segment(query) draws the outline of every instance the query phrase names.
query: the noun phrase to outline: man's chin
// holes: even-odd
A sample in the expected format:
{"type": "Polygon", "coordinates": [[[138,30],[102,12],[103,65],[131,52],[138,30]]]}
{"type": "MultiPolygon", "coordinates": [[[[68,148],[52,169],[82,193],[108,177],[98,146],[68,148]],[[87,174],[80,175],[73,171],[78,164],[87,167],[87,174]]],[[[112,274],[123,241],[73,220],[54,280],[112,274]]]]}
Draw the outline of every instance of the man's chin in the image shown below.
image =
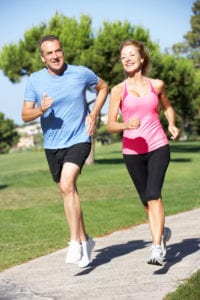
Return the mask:
{"type": "Polygon", "coordinates": [[[48,68],[50,73],[55,74],[59,74],[63,73],[65,69],[64,65],[59,65],[57,66],[53,65],[55,66],[51,67],[48,68]]]}

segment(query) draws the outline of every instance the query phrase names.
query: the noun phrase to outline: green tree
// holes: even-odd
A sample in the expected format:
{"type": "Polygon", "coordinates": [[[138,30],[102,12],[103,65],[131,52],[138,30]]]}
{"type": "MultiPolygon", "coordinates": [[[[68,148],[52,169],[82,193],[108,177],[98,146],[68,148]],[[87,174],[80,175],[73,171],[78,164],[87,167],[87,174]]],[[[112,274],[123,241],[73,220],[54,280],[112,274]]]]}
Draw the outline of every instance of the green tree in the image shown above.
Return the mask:
{"type": "Polygon", "coordinates": [[[192,16],[191,17],[190,23],[191,25],[191,31],[187,32],[184,36],[184,37],[188,44],[190,48],[189,47],[190,57],[193,59],[195,66],[199,68],[200,66],[200,0],[196,0],[198,1],[194,2],[192,9],[194,15],[192,16]]]}
{"type": "Polygon", "coordinates": [[[103,27],[98,30],[93,42],[90,48],[81,54],[80,63],[86,65],[92,69],[101,76],[108,82],[110,87],[120,82],[124,77],[120,60],[119,59],[119,46],[121,41],[132,38],[138,40],[143,41],[154,55],[159,51],[159,46],[151,41],[149,31],[144,29],[140,26],[135,26],[131,25],[128,21],[123,22],[119,21],[114,22],[104,22],[103,27]]]}
{"type": "Polygon", "coordinates": [[[0,154],[3,154],[8,153],[11,148],[12,147],[18,143],[19,137],[18,133],[15,130],[16,126],[11,119],[5,119],[4,114],[2,113],[0,113],[0,154]]]}
{"type": "Polygon", "coordinates": [[[191,31],[185,34],[185,40],[186,38],[189,44],[192,48],[200,47],[200,0],[196,0],[193,5],[192,10],[194,14],[191,18],[190,22],[191,24],[191,31]]]}
{"type": "Polygon", "coordinates": [[[195,71],[191,69],[191,87],[187,89],[188,96],[191,101],[192,97],[192,105],[195,112],[190,120],[192,131],[198,134],[200,133],[200,88],[199,90],[200,84],[200,0],[198,0],[193,3],[192,10],[193,14],[191,17],[190,22],[191,26],[191,30],[184,35],[184,41],[173,45],[173,53],[178,59],[181,57],[186,57],[194,62],[193,69],[195,68],[195,71]]]}
{"type": "Polygon", "coordinates": [[[79,64],[81,53],[86,49],[90,47],[93,41],[91,25],[91,18],[82,14],[79,22],[74,18],[69,18],[63,15],[56,13],[54,17],[50,20],[49,24],[41,23],[37,28],[36,26],[29,30],[25,31],[24,35],[24,39],[19,41],[18,45],[12,44],[3,46],[0,56],[0,67],[8,78],[14,83],[19,82],[22,76],[27,75],[43,67],[43,64],[39,58],[40,55],[38,49],[38,42],[41,37],[48,34],[52,34],[56,35],[61,39],[65,53],[65,58],[68,63],[79,64]]]}
{"type": "Polygon", "coordinates": [[[59,37],[62,42],[63,47],[65,54],[65,58],[68,63],[75,64],[80,64],[80,58],[83,52],[91,46],[93,42],[92,24],[92,20],[89,16],[83,15],[80,16],[80,20],[79,22],[74,18],[69,18],[63,15],[56,14],[50,21],[48,25],[44,34],[53,34],[59,37]]]}
{"type": "Polygon", "coordinates": [[[179,57],[181,56],[186,57],[193,60],[194,64],[196,68],[200,68],[200,0],[198,0],[194,2],[192,9],[193,14],[191,17],[190,22],[191,26],[191,30],[189,31],[183,36],[184,40],[173,45],[172,48],[173,54],[174,54],[179,57]]]}
{"type": "Polygon", "coordinates": [[[153,43],[150,38],[149,31],[139,26],[132,26],[127,20],[123,23],[119,21],[111,23],[107,22],[103,22],[103,28],[100,28],[95,35],[91,28],[92,22],[91,18],[85,15],[81,15],[79,23],[75,18],[69,18],[61,14],[56,13],[54,17],[50,20],[48,24],[43,23],[38,26],[26,31],[24,34],[24,39],[17,44],[4,45],[0,54],[0,67],[8,78],[13,82],[18,82],[23,75],[27,75],[43,67],[43,64],[39,58],[38,46],[38,40],[44,35],[49,34],[53,34],[58,36],[62,42],[63,47],[65,54],[65,58],[68,63],[75,64],[81,64],[90,67],[98,74],[106,80],[111,86],[123,79],[123,74],[120,61],[119,60],[119,45],[121,41],[130,38],[137,39],[145,42],[153,55],[159,51],[158,45],[153,43]]]}
{"type": "Polygon", "coordinates": [[[197,69],[195,78],[194,85],[197,89],[197,93],[195,99],[195,110],[197,113],[196,115],[195,113],[194,119],[192,125],[192,132],[197,133],[195,134],[200,135],[200,69],[197,69]]]}
{"type": "Polygon", "coordinates": [[[42,64],[38,58],[39,53],[38,52],[37,46],[39,38],[42,36],[45,26],[46,25],[42,25],[38,27],[34,27],[30,30],[26,31],[24,35],[24,40],[20,40],[17,45],[13,44],[6,45],[2,47],[2,50],[0,54],[0,67],[5,75],[14,83],[19,82],[22,76],[27,75],[39,68],[42,64]]]}
{"type": "Polygon", "coordinates": [[[164,80],[166,87],[167,94],[180,119],[182,120],[182,130],[185,134],[189,132],[195,117],[198,113],[198,106],[200,91],[200,83],[199,78],[195,69],[192,61],[186,58],[177,58],[172,55],[165,54],[160,58],[157,69],[154,70],[154,77],[158,77],[164,80]]]}

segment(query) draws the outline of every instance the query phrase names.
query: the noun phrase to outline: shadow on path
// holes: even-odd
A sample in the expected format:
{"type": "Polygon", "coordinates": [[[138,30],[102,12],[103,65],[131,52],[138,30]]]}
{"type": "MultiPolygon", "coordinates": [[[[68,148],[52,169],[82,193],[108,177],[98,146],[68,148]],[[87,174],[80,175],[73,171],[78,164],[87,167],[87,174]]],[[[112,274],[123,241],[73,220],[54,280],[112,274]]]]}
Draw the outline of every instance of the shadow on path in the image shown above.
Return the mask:
{"type": "Polygon", "coordinates": [[[113,259],[127,254],[133,251],[144,248],[145,246],[149,245],[149,242],[146,242],[142,240],[136,240],[134,241],[130,241],[125,244],[121,244],[110,246],[98,250],[95,252],[99,252],[87,269],[82,269],[84,270],[80,272],[75,275],[76,276],[85,275],[89,273],[95,269],[99,266],[105,264],[109,262],[113,259]]]}
{"type": "MultiPolygon", "coordinates": [[[[97,255],[89,266],[73,276],[78,276],[85,275],[91,272],[99,266],[108,263],[113,259],[121,256],[126,255],[131,252],[141,249],[151,244],[152,243],[142,240],[137,240],[133,241],[130,241],[125,244],[121,244],[110,246],[97,250],[98,254],[97,255]]],[[[172,266],[178,263],[186,257],[199,250],[200,250],[200,238],[194,238],[192,239],[184,239],[182,242],[171,245],[167,248],[167,260],[164,266],[157,270],[153,274],[155,275],[166,274],[170,268],[172,266]]]]}
{"type": "Polygon", "coordinates": [[[173,244],[168,247],[167,248],[167,255],[166,260],[167,258],[166,264],[160,269],[155,271],[154,274],[166,274],[170,268],[172,266],[178,263],[182,260],[189,255],[190,255],[195,252],[200,250],[200,238],[193,238],[191,239],[185,239],[179,243],[173,244]]]}

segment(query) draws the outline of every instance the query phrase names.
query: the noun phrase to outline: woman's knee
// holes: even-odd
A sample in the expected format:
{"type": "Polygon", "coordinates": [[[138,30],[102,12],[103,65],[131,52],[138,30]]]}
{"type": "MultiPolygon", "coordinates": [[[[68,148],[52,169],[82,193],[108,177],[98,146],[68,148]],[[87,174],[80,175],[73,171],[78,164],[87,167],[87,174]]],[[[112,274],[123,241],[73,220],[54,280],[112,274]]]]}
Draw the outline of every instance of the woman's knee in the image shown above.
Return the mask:
{"type": "Polygon", "coordinates": [[[156,197],[156,198],[148,200],[147,203],[148,203],[148,207],[156,205],[156,206],[162,204],[162,198],[160,197],[156,197]]]}

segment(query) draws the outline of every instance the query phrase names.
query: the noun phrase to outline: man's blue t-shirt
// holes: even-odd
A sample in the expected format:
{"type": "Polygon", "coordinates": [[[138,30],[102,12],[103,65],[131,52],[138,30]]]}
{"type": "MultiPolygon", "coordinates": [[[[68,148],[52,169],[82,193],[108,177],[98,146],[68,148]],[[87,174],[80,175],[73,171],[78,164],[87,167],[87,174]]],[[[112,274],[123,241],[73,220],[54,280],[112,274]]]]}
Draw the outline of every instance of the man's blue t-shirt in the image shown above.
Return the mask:
{"type": "Polygon", "coordinates": [[[85,119],[88,112],[88,108],[86,100],[86,90],[89,89],[93,91],[99,80],[98,76],[91,70],[83,66],[66,65],[66,70],[60,75],[51,75],[46,68],[43,69],[30,75],[27,82],[24,97],[25,101],[34,101],[39,107],[44,93],[55,100],[52,105],[41,117],[41,124],[44,136],[44,149],[60,149],[72,146],[72,145],[83,142],[90,142],[90,138],[87,132],[87,128],[85,124],[85,119]]]}

